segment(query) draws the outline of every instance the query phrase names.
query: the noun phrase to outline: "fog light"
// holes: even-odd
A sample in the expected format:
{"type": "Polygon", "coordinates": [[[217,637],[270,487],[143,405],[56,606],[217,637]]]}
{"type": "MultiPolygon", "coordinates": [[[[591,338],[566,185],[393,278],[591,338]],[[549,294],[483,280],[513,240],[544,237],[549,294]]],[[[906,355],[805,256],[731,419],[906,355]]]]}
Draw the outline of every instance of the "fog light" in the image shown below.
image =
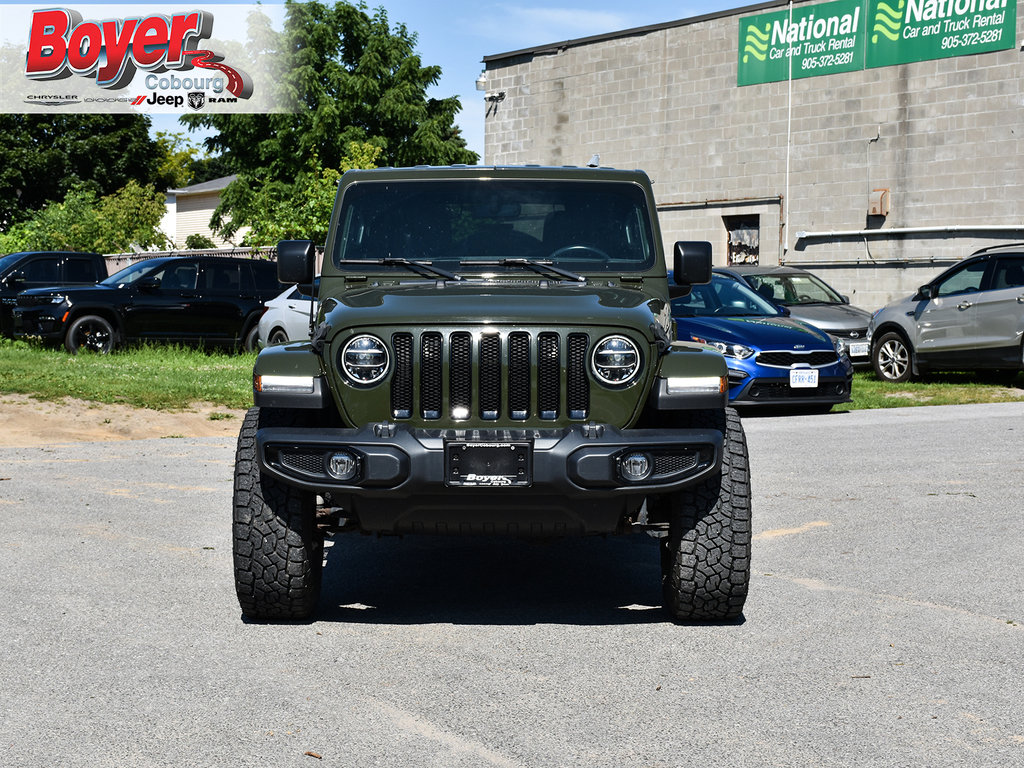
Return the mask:
{"type": "Polygon", "coordinates": [[[649,456],[644,453],[631,453],[620,459],[619,466],[620,473],[625,480],[632,482],[642,481],[650,476],[652,469],[652,463],[649,456]]]}
{"type": "Polygon", "coordinates": [[[327,468],[330,475],[336,479],[342,481],[348,481],[354,479],[358,473],[359,469],[359,464],[358,457],[352,453],[347,451],[339,451],[331,455],[328,460],[327,468]]]}

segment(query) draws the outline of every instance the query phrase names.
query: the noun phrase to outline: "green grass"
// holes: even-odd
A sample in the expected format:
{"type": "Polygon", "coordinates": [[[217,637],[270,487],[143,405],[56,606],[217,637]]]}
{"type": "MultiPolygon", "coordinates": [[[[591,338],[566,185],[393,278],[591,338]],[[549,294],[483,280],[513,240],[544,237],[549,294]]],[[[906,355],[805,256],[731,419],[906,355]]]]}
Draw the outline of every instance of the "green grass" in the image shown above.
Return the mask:
{"type": "Polygon", "coordinates": [[[231,409],[243,409],[252,406],[251,376],[255,355],[215,352],[169,346],[146,346],[119,351],[109,355],[81,354],[73,356],[64,351],[0,338],[0,393],[20,393],[48,401],[70,398],[163,410],[185,410],[197,401],[231,409]]]}
{"type": "Polygon", "coordinates": [[[838,407],[834,410],[851,410],[955,404],[1006,402],[1024,399],[1024,376],[1019,374],[1011,380],[1007,377],[1000,381],[998,376],[972,373],[940,373],[932,374],[922,380],[898,384],[887,383],[878,379],[873,372],[857,372],[854,377],[852,403],[838,407]]]}
{"type": "MultiPolygon", "coordinates": [[[[0,393],[21,393],[43,400],[59,400],[66,397],[162,410],[182,410],[199,401],[228,409],[245,409],[252,405],[251,378],[254,355],[224,353],[169,346],[150,346],[123,350],[107,356],[89,354],[69,355],[66,351],[0,338],[0,393]]],[[[1002,402],[1024,399],[1024,375],[1019,374],[1011,381],[964,373],[935,374],[922,381],[896,385],[880,381],[870,372],[855,373],[852,403],[836,407],[835,411],[932,405],[1002,402]]],[[[230,414],[213,413],[211,419],[229,418],[230,414]]]]}

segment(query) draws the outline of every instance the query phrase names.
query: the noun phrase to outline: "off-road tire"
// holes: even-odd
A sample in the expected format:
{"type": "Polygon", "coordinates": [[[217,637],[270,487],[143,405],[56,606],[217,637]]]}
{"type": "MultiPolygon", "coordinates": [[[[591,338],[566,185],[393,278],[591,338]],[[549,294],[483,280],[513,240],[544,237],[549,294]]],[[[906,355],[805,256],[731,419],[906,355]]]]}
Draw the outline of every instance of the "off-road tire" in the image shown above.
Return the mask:
{"type": "Polygon", "coordinates": [[[733,620],[740,616],[747,595],[750,573],[751,527],[750,476],[745,435],[737,411],[729,409],[696,412],[688,418],[688,427],[720,430],[724,437],[721,472],[697,485],[668,496],[669,534],[662,541],[662,577],[664,608],[674,619],[687,622],[715,622],[733,620]]]}
{"type": "Polygon", "coordinates": [[[112,324],[106,319],[98,315],[82,315],[72,321],[65,334],[64,345],[67,351],[74,354],[84,350],[100,354],[109,354],[114,348],[116,344],[116,333],[112,324]]]}
{"type": "Polygon", "coordinates": [[[291,411],[256,407],[249,410],[244,419],[239,435],[236,456],[234,486],[233,550],[236,590],[242,612],[248,619],[259,621],[308,619],[315,611],[319,597],[323,559],[323,538],[317,527],[314,496],[261,473],[256,458],[256,433],[259,428],[270,426],[301,426],[302,414],[291,411]]]}

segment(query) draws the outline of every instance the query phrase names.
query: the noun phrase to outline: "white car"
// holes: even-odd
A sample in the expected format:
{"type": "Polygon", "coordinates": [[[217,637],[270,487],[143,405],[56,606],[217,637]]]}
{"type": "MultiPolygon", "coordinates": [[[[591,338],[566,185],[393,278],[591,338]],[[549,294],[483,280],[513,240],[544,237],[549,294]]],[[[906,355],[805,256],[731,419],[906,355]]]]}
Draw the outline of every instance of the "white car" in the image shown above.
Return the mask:
{"type": "MultiPolygon", "coordinates": [[[[260,347],[308,339],[310,335],[310,319],[314,298],[304,293],[298,285],[289,288],[273,299],[266,302],[266,310],[259,321],[258,334],[260,347]]],[[[313,292],[316,292],[318,280],[314,285],[313,292]]]]}

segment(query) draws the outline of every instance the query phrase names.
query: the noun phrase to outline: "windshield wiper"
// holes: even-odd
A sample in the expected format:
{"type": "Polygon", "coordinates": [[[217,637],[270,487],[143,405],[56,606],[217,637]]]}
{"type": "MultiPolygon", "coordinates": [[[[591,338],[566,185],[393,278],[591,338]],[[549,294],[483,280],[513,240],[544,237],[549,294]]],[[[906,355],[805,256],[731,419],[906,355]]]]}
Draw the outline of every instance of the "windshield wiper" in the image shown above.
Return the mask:
{"type": "Polygon", "coordinates": [[[458,281],[464,280],[461,276],[443,269],[434,266],[429,263],[396,257],[387,257],[376,259],[346,259],[340,262],[344,265],[353,264],[394,266],[402,266],[424,277],[440,277],[447,280],[458,281]]]}
{"type": "Polygon", "coordinates": [[[586,277],[554,265],[550,262],[523,258],[506,258],[494,261],[487,261],[473,262],[474,265],[489,266],[523,267],[542,275],[555,275],[576,282],[586,282],[586,277]]]}

